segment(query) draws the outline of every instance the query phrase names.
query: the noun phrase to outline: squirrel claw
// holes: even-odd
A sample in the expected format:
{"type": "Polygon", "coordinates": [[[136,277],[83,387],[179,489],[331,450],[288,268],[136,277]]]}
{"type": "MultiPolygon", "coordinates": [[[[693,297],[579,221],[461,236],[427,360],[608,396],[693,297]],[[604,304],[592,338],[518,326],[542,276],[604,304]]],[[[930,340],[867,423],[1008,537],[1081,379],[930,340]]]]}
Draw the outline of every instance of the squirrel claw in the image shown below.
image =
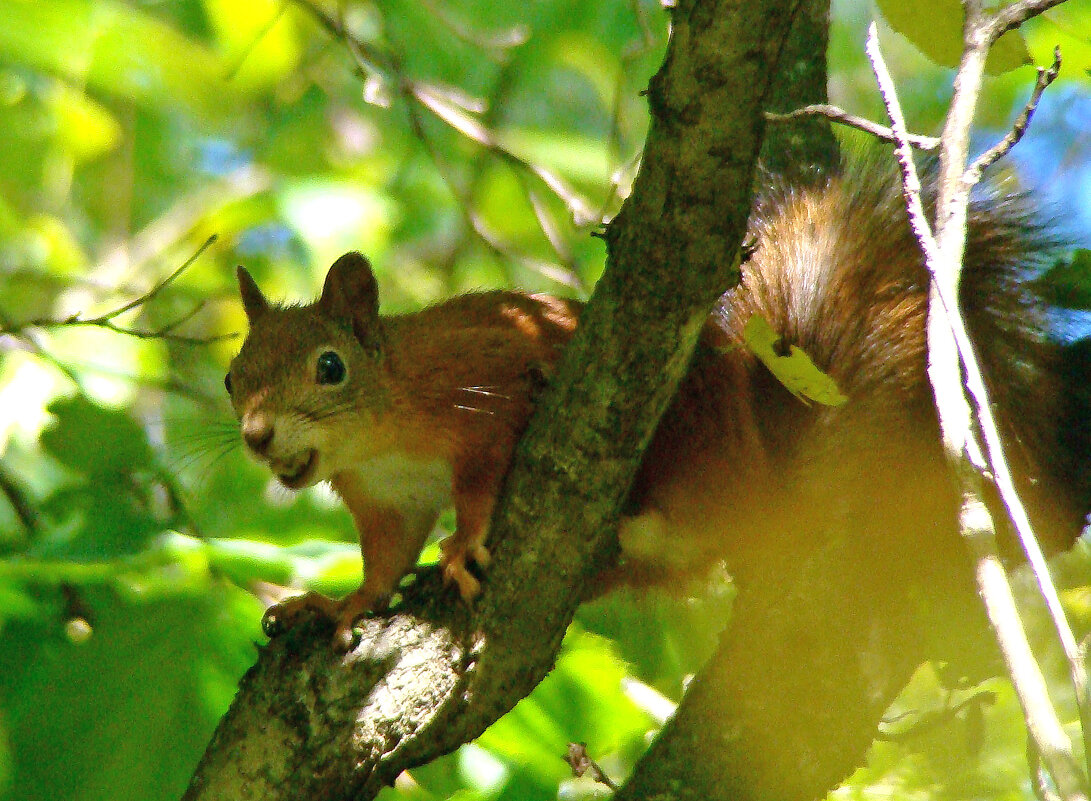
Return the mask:
{"type": "Polygon", "coordinates": [[[442,566],[443,570],[444,583],[449,585],[452,581],[458,585],[460,595],[464,602],[470,603],[480,592],[480,582],[466,569],[464,557],[453,557],[446,560],[442,566]]]}
{"type": "Polygon", "coordinates": [[[336,601],[316,592],[308,592],[304,594],[287,598],[269,607],[262,617],[261,624],[263,632],[270,638],[283,634],[298,623],[305,614],[316,614],[335,623],[334,646],[342,651],[350,649],[354,641],[353,624],[371,606],[363,595],[358,591],[341,601],[336,601]]]}
{"type": "Polygon", "coordinates": [[[482,568],[487,568],[491,560],[491,555],[487,549],[483,544],[478,543],[472,546],[469,550],[469,557],[482,568]]]}
{"type": "Polygon", "coordinates": [[[346,652],[352,649],[358,639],[354,626],[356,621],[370,610],[385,608],[389,603],[389,595],[374,596],[369,592],[365,593],[362,587],[338,603],[338,611],[332,616],[336,626],[332,642],[336,651],[346,652]]]}
{"type": "Polygon", "coordinates": [[[284,633],[298,623],[302,615],[310,611],[317,612],[328,616],[329,604],[334,603],[323,596],[310,592],[302,595],[290,597],[272,605],[266,610],[261,619],[262,631],[271,638],[284,633]]]}
{"type": "Polygon", "coordinates": [[[335,651],[344,653],[350,651],[358,641],[358,635],[352,623],[340,620],[336,628],[332,640],[332,645],[335,651]]]}
{"type": "Polygon", "coordinates": [[[442,554],[440,562],[444,584],[457,583],[462,601],[469,603],[480,593],[480,582],[467,568],[467,560],[471,560],[483,569],[489,565],[491,558],[489,551],[480,541],[468,543],[460,542],[455,535],[440,542],[442,554]]]}
{"type": "Polygon", "coordinates": [[[277,609],[275,604],[266,610],[262,616],[260,624],[263,632],[266,637],[273,638],[283,633],[287,628],[282,620],[277,614],[277,609]]]}

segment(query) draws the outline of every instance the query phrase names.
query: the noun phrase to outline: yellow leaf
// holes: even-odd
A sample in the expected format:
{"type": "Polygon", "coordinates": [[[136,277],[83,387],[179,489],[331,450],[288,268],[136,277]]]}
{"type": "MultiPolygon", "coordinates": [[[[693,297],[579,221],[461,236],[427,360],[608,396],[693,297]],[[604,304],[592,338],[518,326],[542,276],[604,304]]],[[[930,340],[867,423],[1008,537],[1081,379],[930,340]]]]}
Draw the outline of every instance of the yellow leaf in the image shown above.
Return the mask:
{"type": "Polygon", "coordinates": [[[780,355],[775,348],[780,338],[770,325],[761,315],[755,314],[749,319],[744,328],[744,339],[751,350],[783,385],[794,395],[805,403],[809,400],[828,406],[841,406],[849,399],[840,393],[834,379],[821,371],[804,351],[796,346],[790,346],[789,355],[780,355]]]}

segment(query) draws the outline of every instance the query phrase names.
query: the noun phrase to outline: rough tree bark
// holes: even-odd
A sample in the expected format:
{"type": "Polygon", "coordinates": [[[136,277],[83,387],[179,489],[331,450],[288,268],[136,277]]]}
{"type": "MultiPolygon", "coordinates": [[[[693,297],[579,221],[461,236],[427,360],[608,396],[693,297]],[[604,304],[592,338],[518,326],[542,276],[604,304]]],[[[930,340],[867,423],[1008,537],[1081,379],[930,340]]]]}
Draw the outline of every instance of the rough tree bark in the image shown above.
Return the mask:
{"type": "Polygon", "coordinates": [[[649,88],[652,124],[634,193],[609,231],[609,266],[584,314],[581,327],[522,442],[492,528],[493,561],[483,595],[471,611],[453,602],[430,574],[420,580],[396,611],[364,621],[362,643],[347,656],[330,652],[327,632],[314,625],[301,627],[264,647],[210,744],[185,797],[189,799],[370,799],[402,770],[448,752],[474,737],[527,694],[550,669],[586,580],[616,547],[612,526],[642,452],[687,363],[701,325],[715,299],[735,281],[763,124],[762,113],[780,52],[800,0],[678,0],[666,60],[649,88]]]}

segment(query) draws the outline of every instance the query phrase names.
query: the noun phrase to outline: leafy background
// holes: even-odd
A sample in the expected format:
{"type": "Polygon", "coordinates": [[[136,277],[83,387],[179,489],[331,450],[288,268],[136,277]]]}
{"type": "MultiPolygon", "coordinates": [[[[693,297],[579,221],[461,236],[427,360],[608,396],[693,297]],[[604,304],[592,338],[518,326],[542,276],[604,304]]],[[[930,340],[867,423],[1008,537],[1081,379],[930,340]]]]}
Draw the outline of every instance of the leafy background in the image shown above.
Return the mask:
{"type": "MultiPolygon", "coordinates": [[[[273,296],[312,296],[331,260],[347,249],[364,249],[377,266],[386,311],[405,311],[460,291],[503,284],[585,297],[604,264],[594,222],[616,211],[634,173],[648,118],[639,93],[663,56],[666,16],[651,0],[558,0],[551,2],[392,0],[320,6],[345,20],[367,49],[361,64],[298,4],[274,0],[0,0],[0,609],[0,799],[176,799],[262,637],[258,623],[263,606],[281,584],[345,592],[359,580],[360,565],[348,516],[320,489],[289,498],[238,451],[221,380],[245,324],[232,282],[233,266],[243,262],[273,296]],[[114,312],[158,285],[196,254],[191,266],[147,303],[107,321],[117,328],[170,335],[141,338],[99,326],[49,324],[114,312]]],[[[610,775],[623,778],[730,617],[731,583],[719,578],[691,600],[623,594],[582,608],[552,676],[473,745],[402,778],[386,798],[540,799],[600,795],[604,788],[570,777],[561,758],[569,741],[584,741],[610,775]]],[[[941,666],[925,666],[896,704],[866,766],[834,794],[847,797],[1030,798],[1019,709],[1005,680],[954,688],[941,666]]],[[[998,136],[1025,99],[1034,74],[1022,62],[1046,63],[1058,42],[1067,58],[1063,76],[1048,92],[1031,133],[1000,172],[1015,185],[1036,190],[1076,248],[1091,246],[1091,92],[1091,1],[1078,0],[1034,23],[999,56],[979,116],[979,144],[998,136]]],[[[949,36],[958,29],[958,0],[888,1],[881,37],[917,130],[936,132],[951,83],[949,36]]],[[[838,0],[833,30],[831,86],[834,102],[877,120],[882,112],[862,52],[863,28],[880,11],[864,1],[838,0]]],[[[1078,309],[1057,312],[1058,335],[1087,333],[1088,253],[1076,250],[1051,276],[1058,301],[1078,309]]],[[[1083,544],[1057,564],[1070,613],[1083,631],[1091,624],[1090,560],[1083,544]]],[[[1067,721],[1075,718],[1047,627],[1034,612],[1033,633],[1067,721]]]]}

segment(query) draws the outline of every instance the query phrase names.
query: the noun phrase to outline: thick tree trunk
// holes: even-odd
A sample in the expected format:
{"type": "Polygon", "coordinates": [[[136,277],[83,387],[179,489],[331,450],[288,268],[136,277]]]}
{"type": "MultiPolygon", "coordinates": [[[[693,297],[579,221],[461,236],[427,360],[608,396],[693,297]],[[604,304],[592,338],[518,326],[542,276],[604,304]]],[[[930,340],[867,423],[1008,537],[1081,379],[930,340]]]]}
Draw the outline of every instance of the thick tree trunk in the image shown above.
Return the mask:
{"type": "MultiPolygon", "coordinates": [[[[808,105],[827,103],[827,54],[829,36],[830,0],[802,0],[789,37],[781,56],[778,73],[766,105],[766,111],[784,114],[808,105]]],[[[794,181],[807,180],[838,164],[840,156],[839,147],[828,120],[819,115],[773,124],[767,127],[761,151],[761,162],[765,173],[783,176],[794,181]]]]}
{"type": "Polygon", "coordinates": [[[997,659],[972,580],[972,565],[958,536],[952,532],[945,543],[936,538],[890,537],[871,542],[827,536],[828,532],[769,532],[771,543],[743,571],[731,625],[720,648],[693,682],[681,704],[616,799],[707,799],[806,801],[823,797],[860,765],[876,733],[882,715],[920,663],[931,657],[954,661],[959,669],[979,678],[997,659]]]}

